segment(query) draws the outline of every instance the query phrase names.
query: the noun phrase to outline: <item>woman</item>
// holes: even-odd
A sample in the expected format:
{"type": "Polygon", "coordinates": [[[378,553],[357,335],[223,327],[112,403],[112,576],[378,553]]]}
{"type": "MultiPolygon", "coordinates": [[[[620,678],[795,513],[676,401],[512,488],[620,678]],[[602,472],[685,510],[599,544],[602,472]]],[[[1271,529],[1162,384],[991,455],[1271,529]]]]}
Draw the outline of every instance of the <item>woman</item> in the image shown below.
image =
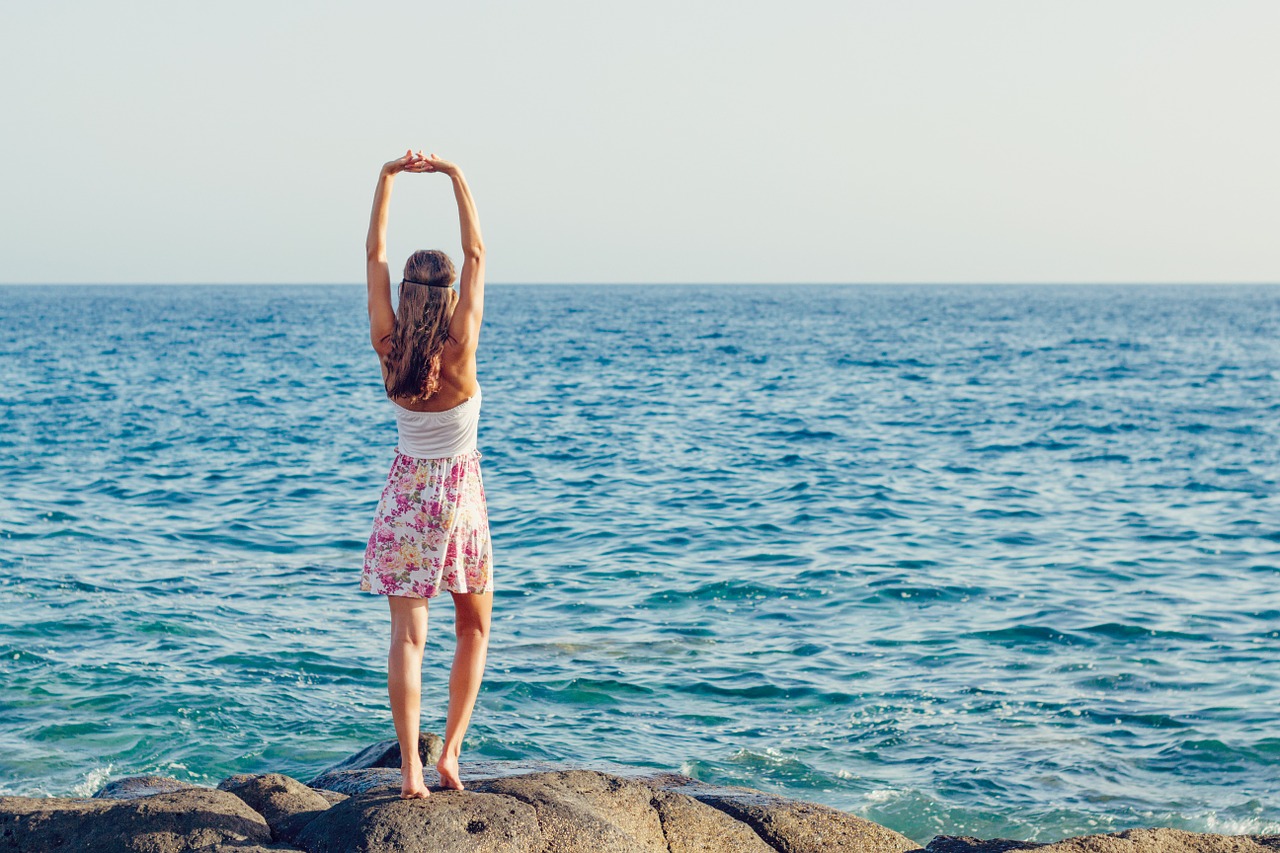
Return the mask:
{"type": "Polygon", "coordinates": [[[397,419],[398,445],[365,554],[360,590],[386,595],[392,616],[387,686],[402,759],[402,798],[429,797],[418,747],[421,675],[430,599],[447,588],[454,600],[457,644],[449,682],[449,702],[443,752],[436,766],[442,787],[462,790],[458,764],[463,740],[482,679],[486,658],[493,595],[492,559],[487,512],[476,443],[481,394],[476,374],[476,352],[483,310],[484,251],[476,210],[467,184],[456,164],[411,151],[383,166],[376,189],[366,247],[369,320],[372,345],[380,359],[384,386],[397,419]],[[459,211],[464,259],[456,293],[453,289],[454,266],[446,254],[434,250],[417,251],[407,260],[396,309],[392,309],[385,241],[390,193],[396,175],[402,172],[437,173],[450,177],[459,211]]]}

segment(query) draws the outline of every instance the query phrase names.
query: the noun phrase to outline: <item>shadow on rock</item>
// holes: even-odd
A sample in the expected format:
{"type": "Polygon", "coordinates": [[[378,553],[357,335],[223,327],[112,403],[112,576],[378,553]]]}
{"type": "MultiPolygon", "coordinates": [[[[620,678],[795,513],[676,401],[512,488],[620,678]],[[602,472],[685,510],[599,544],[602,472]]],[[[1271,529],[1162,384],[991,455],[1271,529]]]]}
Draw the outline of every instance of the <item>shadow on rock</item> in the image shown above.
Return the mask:
{"type": "Polygon", "coordinates": [[[263,817],[270,828],[274,840],[293,842],[300,830],[330,807],[330,800],[319,792],[290,777],[279,774],[241,774],[224,779],[217,788],[235,795],[263,817]]]}

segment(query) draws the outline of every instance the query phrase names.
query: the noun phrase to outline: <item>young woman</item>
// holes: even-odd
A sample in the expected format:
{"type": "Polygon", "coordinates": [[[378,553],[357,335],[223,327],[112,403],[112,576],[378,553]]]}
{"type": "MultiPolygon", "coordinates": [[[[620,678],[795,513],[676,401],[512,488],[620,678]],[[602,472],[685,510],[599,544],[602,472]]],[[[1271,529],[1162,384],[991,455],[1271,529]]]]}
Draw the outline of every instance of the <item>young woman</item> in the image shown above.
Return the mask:
{"type": "Polygon", "coordinates": [[[411,151],[383,166],[376,189],[366,247],[369,320],[372,344],[380,359],[383,383],[397,419],[398,444],[365,554],[360,590],[387,596],[392,620],[387,682],[394,723],[402,755],[402,798],[429,797],[418,747],[421,675],[430,599],[446,588],[454,600],[457,644],[449,681],[449,701],[443,752],[436,766],[442,787],[463,790],[458,765],[463,739],[479,691],[486,659],[493,597],[492,554],[476,433],[482,393],[476,377],[476,353],[483,309],[484,250],[476,210],[466,181],[455,163],[411,151]],[[456,293],[453,288],[454,268],[448,256],[438,250],[418,250],[406,261],[396,309],[392,309],[386,243],[389,196],[397,173],[438,173],[450,177],[458,206],[464,257],[456,293]]]}

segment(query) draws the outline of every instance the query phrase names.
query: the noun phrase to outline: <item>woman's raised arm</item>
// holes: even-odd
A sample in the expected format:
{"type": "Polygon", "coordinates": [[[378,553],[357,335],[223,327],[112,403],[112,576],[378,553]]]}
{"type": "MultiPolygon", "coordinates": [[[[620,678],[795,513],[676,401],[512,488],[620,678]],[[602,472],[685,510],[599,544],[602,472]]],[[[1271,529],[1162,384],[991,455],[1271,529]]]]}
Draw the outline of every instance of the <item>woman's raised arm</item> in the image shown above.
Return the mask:
{"type": "Polygon", "coordinates": [[[409,149],[404,156],[382,165],[375,193],[366,243],[366,267],[371,344],[381,357],[390,352],[390,337],[394,330],[395,318],[391,301],[389,269],[386,254],[386,237],[390,197],[395,175],[421,161],[421,154],[416,155],[409,149]]]}
{"type": "Polygon", "coordinates": [[[450,326],[450,336],[460,343],[466,351],[474,352],[478,344],[484,304],[484,275],[485,249],[481,235],[478,214],[468,185],[460,169],[455,164],[432,155],[422,158],[419,154],[419,162],[415,164],[415,169],[446,174],[451,178],[458,207],[464,261],[459,277],[459,301],[454,310],[450,326]]]}

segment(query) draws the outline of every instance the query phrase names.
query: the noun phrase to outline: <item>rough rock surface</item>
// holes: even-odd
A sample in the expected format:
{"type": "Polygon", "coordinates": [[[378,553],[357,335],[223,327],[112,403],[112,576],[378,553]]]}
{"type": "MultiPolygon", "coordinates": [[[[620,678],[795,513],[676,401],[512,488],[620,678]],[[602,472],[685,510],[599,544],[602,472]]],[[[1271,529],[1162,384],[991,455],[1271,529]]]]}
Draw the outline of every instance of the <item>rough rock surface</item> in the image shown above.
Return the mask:
{"type": "Polygon", "coordinates": [[[481,782],[471,786],[471,792],[507,795],[534,807],[548,853],[575,851],[615,851],[619,853],[668,853],[659,813],[650,805],[654,790],[640,782],[587,770],[569,770],[524,775],[481,782]]]}
{"type": "MultiPolygon", "coordinates": [[[[308,782],[308,786],[319,791],[351,796],[394,787],[398,793],[401,785],[401,773],[399,769],[384,768],[340,770],[325,773],[308,782]]],[[[432,784],[424,772],[424,780],[430,789],[432,784]]]]}
{"type": "Polygon", "coordinates": [[[970,836],[947,836],[934,836],[925,849],[930,853],[1003,853],[1018,849],[1030,849],[1043,846],[1037,843],[1020,841],[1009,839],[995,839],[983,840],[970,836]]]}
{"type": "Polygon", "coordinates": [[[725,813],[753,829],[766,843],[785,853],[814,853],[833,850],[863,851],[867,853],[901,853],[919,850],[919,845],[903,835],[873,822],[830,807],[770,794],[746,787],[710,785],[679,774],[661,773],[642,777],[642,781],[659,789],[688,796],[725,813]]]}
{"type": "Polygon", "coordinates": [[[426,853],[541,853],[545,848],[533,808],[510,797],[476,794],[469,791],[438,790],[425,799],[400,799],[398,779],[394,790],[382,790],[353,796],[322,813],[299,833],[295,843],[310,853],[426,853]]]}
{"type": "MultiPolygon", "coordinates": [[[[567,853],[582,851],[617,853],[767,853],[778,850],[797,853],[820,849],[892,853],[920,849],[916,844],[895,832],[839,810],[765,794],[752,789],[704,785],[689,777],[632,768],[630,777],[593,770],[573,769],[518,773],[513,767],[484,769],[505,771],[495,778],[475,779],[463,764],[464,792],[435,788],[427,801],[399,801],[400,771],[387,768],[336,771],[313,780],[312,785],[352,794],[342,811],[336,805],[294,842],[310,850],[319,842],[310,834],[323,832],[335,839],[334,844],[349,843],[349,836],[339,835],[334,828],[351,820],[347,813],[358,813],[362,834],[380,826],[397,838],[424,832],[405,817],[413,812],[380,814],[387,806],[405,802],[422,809],[442,794],[453,798],[505,796],[532,807],[539,833],[504,835],[493,849],[567,853]]],[[[316,849],[337,850],[337,846],[316,849]]]]}
{"type": "Polygon", "coordinates": [[[119,799],[130,799],[149,796],[159,793],[163,793],[199,787],[170,777],[151,775],[135,775],[112,780],[92,796],[96,798],[119,799]]]}
{"type": "Polygon", "coordinates": [[[238,796],[251,808],[263,816],[270,828],[274,840],[292,841],[301,829],[330,807],[330,801],[317,791],[290,777],[279,774],[241,774],[224,779],[217,788],[238,796]]]}
{"type": "Polygon", "coordinates": [[[1023,842],[1007,839],[980,840],[972,837],[936,836],[927,846],[928,853],[1021,853],[1028,850],[1037,853],[1273,853],[1280,850],[1280,836],[1231,836],[1197,833],[1167,828],[1133,829],[1117,833],[1077,836],[1050,843],[1023,842]]]}
{"type": "Polygon", "coordinates": [[[270,845],[272,833],[263,817],[248,807],[239,797],[212,788],[195,787],[129,799],[0,797],[0,851],[7,853],[45,853],[49,851],[74,851],[148,853],[182,853],[203,848],[243,850],[251,845],[270,845]]]}
{"type": "Polygon", "coordinates": [[[775,853],[775,848],[768,844],[750,827],[722,811],[686,795],[655,789],[651,802],[658,814],[671,853],[775,853]]]}
{"type": "Polygon", "coordinates": [[[332,805],[339,803],[348,798],[348,794],[330,790],[313,788],[317,793],[323,797],[332,805]]]}

